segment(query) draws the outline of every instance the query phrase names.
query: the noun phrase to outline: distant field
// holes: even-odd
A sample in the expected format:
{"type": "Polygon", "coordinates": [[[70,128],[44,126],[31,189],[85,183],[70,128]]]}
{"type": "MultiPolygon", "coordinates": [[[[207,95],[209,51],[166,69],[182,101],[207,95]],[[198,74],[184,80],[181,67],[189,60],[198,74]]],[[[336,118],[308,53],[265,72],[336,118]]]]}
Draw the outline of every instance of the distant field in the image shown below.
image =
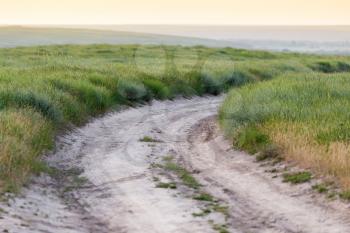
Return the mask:
{"type": "MultiPolygon", "coordinates": [[[[336,142],[342,147],[347,148],[349,137],[344,133],[337,137],[337,132],[347,132],[349,115],[345,110],[349,103],[349,96],[346,91],[350,60],[346,57],[334,56],[317,56],[242,50],[229,48],[223,49],[206,48],[201,46],[193,47],[170,46],[104,45],[59,45],[22,48],[0,49],[0,173],[2,190],[16,190],[27,180],[29,172],[37,173],[47,169],[38,159],[45,150],[52,148],[54,135],[59,131],[73,124],[78,125],[85,123],[91,116],[95,116],[122,105],[133,105],[137,103],[146,103],[153,99],[171,99],[177,96],[186,96],[212,94],[216,95],[233,87],[248,85],[239,90],[243,98],[244,108],[237,111],[226,111],[234,108],[237,100],[231,93],[223,107],[225,115],[223,125],[231,136],[236,137],[235,132],[244,132],[245,127],[257,129],[268,136],[270,140],[283,147],[290,134],[286,134],[286,139],[280,142],[273,136],[284,132],[283,123],[289,127],[296,126],[288,122],[300,122],[299,127],[313,127],[319,139],[311,144],[312,148],[321,149],[335,157],[338,153],[323,148],[336,142]],[[303,90],[303,78],[310,90],[303,90]],[[276,98],[281,98],[281,104],[274,104],[276,98]],[[280,126],[273,129],[266,127],[275,125],[280,126]],[[298,107],[304,106],[305,111],[301,111],[298,107]],[[259,84],[252,84],[259,81],[266,81],[259,84]],[[324,130],[323,134],[316,129],[324,130]],[[292,91],[287,91],[290,86],[292,91]]],[[[309,157],[311,162],[319,159],[316,154],[309,157]]],[[[297,131],[298,139],[305,137],[297,131]]]]}
{"type": "Polygon", "coordinates": [[[0,47],[37,46],[43,45],[84,44],[132,44],[155,45],[159,44],[170,45],[194,46],[199,45],[210,47],[229,47],[247,49],[257,49],[273,51],[286,51],[303,52],[321,54],[340,54],[345,55],[350,54],[350,27],[313,28],[265,27],[244,27],[192,26],[148,26],[142,25],[126,26],[91,26],[87,25],[67,26],[62,25],[61,28],[35,27],[18,27],[12,26],[10,27],[0,26],[0,47]]]}
{"type": "Polygon", "coordinates": [[[213,47],[222,47],[232,45],[232,43],[220,41],[220,45],[216,40],[195,38],[180,36],[170,36],[153,34],[116,31],[85,29],[52,28],[18,27],[0,27],[0,47],[34,46],[41,45],[75,44],[152,44],[179,45],[193,46],[194,45],[201,45],[213,47]]]}

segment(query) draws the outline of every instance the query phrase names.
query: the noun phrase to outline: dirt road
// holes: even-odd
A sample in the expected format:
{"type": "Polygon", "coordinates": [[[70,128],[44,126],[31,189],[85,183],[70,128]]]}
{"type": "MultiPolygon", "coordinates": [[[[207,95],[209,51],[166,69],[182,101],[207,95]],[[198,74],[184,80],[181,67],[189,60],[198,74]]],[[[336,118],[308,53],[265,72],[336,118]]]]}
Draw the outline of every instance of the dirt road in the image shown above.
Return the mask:
{"type": "Polygon", "coordinates": [[[54,168],[50,174],[34,178],[28,188],[24,188],[20,196],[9,199],[8,204],[0,204],[0,232],[73,232],[107,232],[178,233],[234,232],[292,232],[343,233],[350,232],[350,211],[346,204],[335,201],[329,201],[311,191],[310,184],[294,186],[281,182],[279,177],[272,179],[273,174],[265,172],[267,168],[255,162],[253,157],[233,150],[217,128],[215,116],[222,97],[212,97],[160,102],[147,106],[111,113],[67,134],[58,140],[56,150],[47,156],[46,161],[54,168]],[[187,185],[183,175],[176,174],[187,169],[201,185],[198,189],[187,185]],[[163,164],[170,160],[181,168],[170,170],[163,164]]]}

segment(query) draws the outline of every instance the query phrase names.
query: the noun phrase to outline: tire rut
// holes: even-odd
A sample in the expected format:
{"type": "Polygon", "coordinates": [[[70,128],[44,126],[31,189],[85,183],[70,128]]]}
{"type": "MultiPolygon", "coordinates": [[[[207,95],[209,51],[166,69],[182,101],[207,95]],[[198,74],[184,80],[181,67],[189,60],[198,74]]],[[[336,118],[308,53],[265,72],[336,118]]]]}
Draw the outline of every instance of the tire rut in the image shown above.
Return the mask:
{"type": "Polygon", "coordinates": [[[200,121],[193,126],[187,142],[182,147],[182,158],[186,160],[188,166],[201,172],[196,177],[207,186],[210,193],[221,198],[231,205],[230,223],[237,232],[285,232],[296,233],[303,232],[328,233],[335,232],[339,233],[350,232],[350,226],[348,208],[348,204],[337,202],[326,201],[321,197],[317,198],[310,195],[311,185],[297,187],[282,183],[280,179],[273,179],[265,172],[267,168],[254,161],[253,157],[241,152],[234,151],[218,129],[215,117],[210,117],[200,121]]]}

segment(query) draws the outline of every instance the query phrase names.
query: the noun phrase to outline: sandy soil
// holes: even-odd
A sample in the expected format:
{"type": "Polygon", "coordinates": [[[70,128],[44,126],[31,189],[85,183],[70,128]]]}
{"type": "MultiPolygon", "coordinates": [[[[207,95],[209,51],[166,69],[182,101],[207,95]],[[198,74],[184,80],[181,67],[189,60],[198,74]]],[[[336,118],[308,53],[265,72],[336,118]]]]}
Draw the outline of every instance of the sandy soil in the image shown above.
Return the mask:
{"type": "Polygon", "coordinates": [[[230,143],[225,140],[217,128],[215,116],[223,97],[212,97],[160,102],[155,102],[151,105],[109,114],[67,134],[57,140],[57,149],[45,157],[49,164],[55,168],[50,176],[46,175],[33,178],[31,184],[17,197],[9,196],[7,203],[0,204],[0,232],[102,232],[140,232],[144,233],[189,232],[216,232],[212,226],[225,224],[230,232],[290,232],[341,233],[350,232],[349,206],[338,201],[329,201],[311,191],[311,184],[293,186],[281,182],[280,178],[271,178],[276,174],[266,173],[267,167],[255,162],[252,156],[232,150],[230,143]],[[187,187],[173,174],[156,165],[161,164],[165,156],[173,156],[178,163],[188,169],[203,186],[198,190],[193,190],[187,187]],[[197,192],[207,192],[214,196],[220,204],[229,207],[227,215],[218,212],[199,217],[192,215],[201,211],[207,204],[192,198],[197,192]],[[156,188],[158,182],[177,182],[177,189],[156,188]],[[139,140],[146,135],[160,142],[143,142],[139,140]]]}

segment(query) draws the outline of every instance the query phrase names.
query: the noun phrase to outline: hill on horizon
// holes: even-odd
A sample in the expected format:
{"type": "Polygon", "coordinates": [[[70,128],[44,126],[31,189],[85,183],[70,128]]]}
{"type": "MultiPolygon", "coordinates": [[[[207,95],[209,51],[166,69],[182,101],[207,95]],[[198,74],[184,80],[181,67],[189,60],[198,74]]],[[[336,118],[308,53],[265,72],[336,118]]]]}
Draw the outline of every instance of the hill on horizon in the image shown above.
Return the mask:
{"type": "Polygon", "coordinates": [[[172,36],[144,33],[115,31],[92,29],[81,29],[59,28],[30,27],[16,26],[4,26],[0,28],[0,47],[36,46],[39,45],[68,44],[153,44],[176,45],[192,46],[197,45],[202,45],[212,47],[217,47],[232,46],[233,43],[221,41],[219,44],[217,40],[195,38],[180,36],[172,36]]]}

